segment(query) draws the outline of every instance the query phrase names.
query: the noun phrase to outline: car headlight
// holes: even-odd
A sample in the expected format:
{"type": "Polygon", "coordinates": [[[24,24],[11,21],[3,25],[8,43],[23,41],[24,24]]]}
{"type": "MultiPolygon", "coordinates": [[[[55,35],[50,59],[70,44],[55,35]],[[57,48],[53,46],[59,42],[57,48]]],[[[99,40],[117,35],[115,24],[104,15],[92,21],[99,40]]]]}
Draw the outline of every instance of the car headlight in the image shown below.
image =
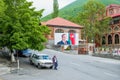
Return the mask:
{"type": "Polygon", "coordinates": [[[44,64],[46,63],[40,62],[41,65],[44,64]]]}

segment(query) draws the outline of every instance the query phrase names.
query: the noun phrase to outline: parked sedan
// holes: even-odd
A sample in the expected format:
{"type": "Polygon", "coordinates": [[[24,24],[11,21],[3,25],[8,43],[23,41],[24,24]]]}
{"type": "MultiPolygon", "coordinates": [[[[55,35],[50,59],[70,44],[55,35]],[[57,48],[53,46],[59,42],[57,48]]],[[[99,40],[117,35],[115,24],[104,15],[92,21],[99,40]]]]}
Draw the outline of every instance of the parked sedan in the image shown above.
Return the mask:
{"type": "Polygon", "coordinates": [[[33,64],[39,68],[45,67],[48,68],[52,69],[53,65],[52,59],[49,57],[50,56],[46,54],[34,53],[32,54],[31,54],[29,58],[30,64],[33,64]]]}

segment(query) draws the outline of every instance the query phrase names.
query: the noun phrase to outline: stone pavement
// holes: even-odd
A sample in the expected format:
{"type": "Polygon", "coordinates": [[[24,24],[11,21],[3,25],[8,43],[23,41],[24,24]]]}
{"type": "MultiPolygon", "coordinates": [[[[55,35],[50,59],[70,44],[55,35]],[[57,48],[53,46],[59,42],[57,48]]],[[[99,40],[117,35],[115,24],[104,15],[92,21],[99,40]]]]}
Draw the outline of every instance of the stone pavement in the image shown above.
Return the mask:
{"type": "Polygon", "coordinates": [[[2,75],[10,72],[10,67],[5,66],[7,65],[0,64],[0,75],[2,75]]]}
{"type": "MultiPolygon", "coordinates": [[[[7,60],[0,57],[0,75],[3,75],[10,72],[10,67],[8,67],[8,61],[7,60]]],[[[4,80],[2,79],[0,78],[0,80],[4,80]]]]}
{"type": "MultiPolygon", "coordinates": [[[[0,57],[0,75],[3,75],[9,73],[17,73],[18,69],[17,64],[16,62],[12,63],[9,63],[11,62],[5,59],[7,58],[4,58],[0,57]]],[[[2,79],[0,78],[0,80],[4,80],[2,79]]]]}
{"type": "Polygon", "coordinates": [[[2,75],[10,72],[10,67],[7,65],[9,64],[7,60],[0,57],[0,75],[2,75]]]}

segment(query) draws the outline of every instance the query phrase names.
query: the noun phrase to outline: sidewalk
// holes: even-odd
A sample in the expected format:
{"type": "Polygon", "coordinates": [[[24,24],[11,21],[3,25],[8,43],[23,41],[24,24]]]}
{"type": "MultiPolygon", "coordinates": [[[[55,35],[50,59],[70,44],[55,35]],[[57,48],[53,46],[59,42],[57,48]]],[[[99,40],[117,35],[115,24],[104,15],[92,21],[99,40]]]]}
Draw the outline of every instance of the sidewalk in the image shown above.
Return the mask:
{"type": "Polygon", "coordinates": [[[10,72],[10,67],[8,66],[9,62],[8,60],[7,62],[7,60],[0,57],[0,75],[2,75],[10,72]]]}
{"type": "Polygon", "coordinates": [[[2,79],[0,78],[0,80],[4,80],[2,79]]]}
{"type": "Polygon", "coordinates": [[[79,54],[77,50],[66,50],[62,51],[62,50],[58,48],[55,48],[50,50],[53,50],[61,52],[68,54],[79,55],[89,55],[94,57],[107,58],[111,59],[120,60],[120,55],[115,55],[103,52],[104,53],[93,53],[95,54],[91,53],[92,54],[88,53],[84,54],[79,54]]]}
{"type": "Polygon", "coordinates": [[[4,64],[0,64],[0,75],[2,75],[10,72],[10,67],[8,67],[5,65],[4,64]]]}
{"type": "MultiPolygon", "coordinates": [[[[17,63],[16,62],[14,63],[9,63],[11,62],[5,59],[0,57],[0,75],[3,75],[9,73],[16,73],[18,71],[17,67],[17,63]]],[[[1,77],[0,79],[1,80],[1,77]]]]}
{"type": "Polygon", "coordinates": [[[100,54],[96,53],[91,55],[93,56],[105,58],[108,58],[113,59],[120,60],[120,56],[115,56],[111,54],[108,53],[104,54],[100,54]]]}

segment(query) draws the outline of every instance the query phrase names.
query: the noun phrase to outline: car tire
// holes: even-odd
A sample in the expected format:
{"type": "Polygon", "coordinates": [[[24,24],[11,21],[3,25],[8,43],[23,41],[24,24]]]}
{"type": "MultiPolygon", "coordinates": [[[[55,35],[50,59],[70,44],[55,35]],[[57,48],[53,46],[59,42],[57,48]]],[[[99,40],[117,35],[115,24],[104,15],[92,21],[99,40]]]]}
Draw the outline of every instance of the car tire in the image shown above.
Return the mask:
{"type": "Polygon", "coordinates": [[[54,67],[52,66],[49,68],[52,69],[54,67]]]}
{"type": "Polygon", "coordinates": [[[30,64],[33,65],[33,63],[30,59],[30,64]]]}
{"type": "Polygon", "coordinates": [[[37,65],[38,69],[41,69],[42,68],[40,64],[37,65]]]}

